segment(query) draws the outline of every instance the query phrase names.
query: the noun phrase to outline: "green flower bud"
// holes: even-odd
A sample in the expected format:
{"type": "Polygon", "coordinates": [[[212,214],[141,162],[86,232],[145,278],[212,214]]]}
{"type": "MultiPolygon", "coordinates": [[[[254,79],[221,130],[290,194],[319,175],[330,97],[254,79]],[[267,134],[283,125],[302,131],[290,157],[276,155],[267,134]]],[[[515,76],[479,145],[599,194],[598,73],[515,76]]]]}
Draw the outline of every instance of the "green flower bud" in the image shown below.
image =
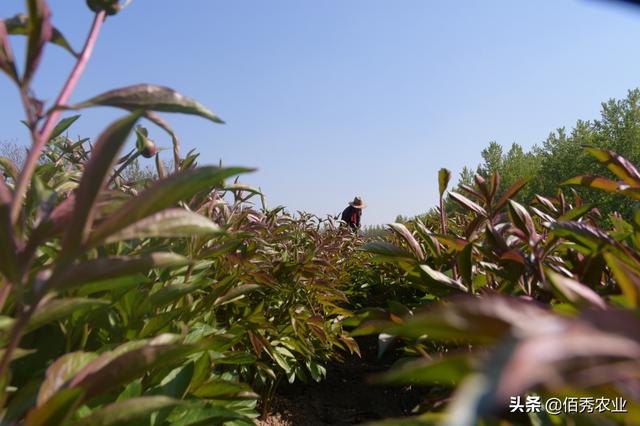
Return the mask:
{"type": "Polygon", "coordinates": [[[97,12],[104,10],[108,16],[114,15],[120,11],[121,7],[119,0],[86,0],[87,5],[92,11],[97,12]]]}
{"type": "Polygon", "coordinates": [[[147,129],[140,125],[135,129],[137,138],[136,143],[136,147],[138,151],[143,157],[147,158],[151,158],[156,154],[158,150],[156,145],[154,141],[148,138],[148,133],[147,129]]]}

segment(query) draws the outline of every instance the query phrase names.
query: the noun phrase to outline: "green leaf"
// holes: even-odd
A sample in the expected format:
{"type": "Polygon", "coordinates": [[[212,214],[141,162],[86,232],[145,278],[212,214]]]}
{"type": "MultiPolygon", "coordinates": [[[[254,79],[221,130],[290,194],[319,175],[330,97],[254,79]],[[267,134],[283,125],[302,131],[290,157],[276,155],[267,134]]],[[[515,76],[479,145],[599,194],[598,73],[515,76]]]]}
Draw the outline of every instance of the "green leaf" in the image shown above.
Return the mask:
{"type": "Polygon", "coordinates": [[[50,140],[52,140],[59,136],[64,132],[76,121],[80,118],[80,115],[73,115],[75,116],[68,117],[63,119],[56,125],[51,134],[50,140]]]}
{"type": "Polygon", "coordinates": [[[179,400],[165,396],[146,396],[133,398],[115,402],[100,408],[96,409],[89,415],[80,419],[73,423],[72,426],[115,426],[119,425],[126,426],[137,420],[148,418],[151,414],[160,410],[174,407],[185,403],[179,400]]]}
{"type": "Polygon", "coordinates": [[[83,261],[68,268],[59,275],[53,278],[48,284],[52,289],[66,289],[78,287],[88,283],[123,277],[140,273],[145,274],[152,269],[174,267],[189,264],[189,260],[183,256],[170,252],[157,252],[135,257],[109,257],[92,260],[83,261]]]}
{"type": "MultiPolygon", "coordinates": [[[[185,365],[178,367],[170,372],[161,382],[158,388],[154,389],[155,393],[180,399],[183,399],[188,389],[194,373],[194,362],[190,362],[185,365]]],[[[156,417],[155,424],[162,423],[156,417]]]]}
{"type": "Polygon", "coordinates": [[[250,426],[254,424],[249,418],[233,411],[222,407],[210,406],[212,407],[190,409],[185,411],[184,415],[171,421],[171,426],[209,425],[213,425],[224,424],[225,421],[237,420],[244,421],[244,424],[250,426]]]}
{"type": "MultiPolygon", "coordinates": [[[[13,361],[35,353],[38,351],[35,349],[30,349],[16,348],[12,353],[9,361],[13,361]]],[[[0,349],[0,357],[4,356],[6,349],[0,349]]]]}
{"type": "Polygon", "coordinates": [[[120,401],[129,399],[141,396],[142,392],[142,379],[138,379],[131,382],[126,386],[116,399],[116,401],[120,401]]]}
{"type": "Polygon", "coordinates": [[[42,405],[38,406],[30,411],[26,416],[25,426],[58,426],[64,424],[65,420],[69,418],[78,406],[83,396],[83,391],[80,389],[62,389],[50,398],[42,405]]]}
{"type": "Polygon", "coordinates": [[[440,198],[441,197],[445,194],[444,193],[449,183],[451,176],[451,171],[445,168],[441,168],[438,173],[439,189],[440,198]]]}
{"type": "Polygon", "coordinates": [[[62,319],[76,312],[93,308],[99,306],[107,305],[110,303],[99,299],[77,298],[68,298],[64,299],[56,299],[50,300],[37,308],[35,313],[30,319],[26,328],[26,332],[30,332],[51,322],[62,319]]]}
{"type": "Polygon", "coordinates": [[[414,255],[410,252],[389,242],[383,241],[376,241],[366,244],[361,248],[366,251],[374,254],[384,259],[397,260],[407,260],[415,263],[416,261],[414,255]]]}
{"type": "MultiPolygon", "coordinates": [[[[28,35],[29,29],[29,18],[23,14],[17,14],[17,15],[5,21],[8,33],[14,35],[28,35]]],[[[57,45],[66,50],[74,56],[79,57],[78,53],[74,50],[61,32],[56,28],[52,26],[52,33],[49,42],[57,45]]]]}
{"type": "Polygon", "coordinates": [[[237,394],[245,392],[252,392],[252,389],[246,384],[242,383],[238,383],[220,380],[208,382],[203,384],[191,392],[191,394],[199,398],[217,399],[235,397],[237,394]]]}
{"type": "Polygon", "coordinates": [[[18,282],[18,267],[17,246],[13,227],[10,219],[11,205],[13,197],[11,191],[5,183],[4,177],[0,174],[0,272],[6,276],[10,280],[14,282],[18,282]]]}
{"type": "Polygon", "coordinates": [[[201,286],[196,284],[187,285],[181,284],[177,284],[173,285],[166,285],[159,290],[148,297],[145,302],[145,306],[150,309],[160,307],[172,302],[182,296],[194,292],[201,288],[201,286]]]}
{"type": "Polygon", "coordinates": [[[517,333],[536,332],[541,321],[549,320],[550,313],[535,305],[516,298],[496,295],[486,297],[477,297],[467,296],[459,299],[452,303],[443,304],[409,318],[402,324],[388,327],[386,332],[393,335],[416,339],[425,336],[432,340],[459,342],[463,341],[476,342],[481,344],[494,343],[499,340],[513,328],[517,328],[517,333]]]}
{"type": "Polygon", "coordinates": [[[632,307],[636,307],[640,306],[640,274],[612,253],[605,253],[604,257],[620,288],[632,307]]]}
{"type": "Polygon", "coordinates": [[[94,353],[78,351],[69,353],[62,356],[52,363],[47,369],[45,375],[45,379],[40,387],[37,399],[37,406],[42,405],[58,391],[86,365],[98,356],[94,353]]]}
{"type": "Polygon", "coordinates": [[[472,256],[473,252],[473,244],[469,243],[457,254],[456,260],[461,276],[465,283],[470,287],[473,281],[472,272],[473,264],[473,260],[472,256]]]}
{"type": "Polygon", "coordinates": [[[626,185],[606,178],[588,175],[574,177],[561,183],[560,185],[577,185],[597,189],[603,190],[609,192],[617,192],[623,189],[626,185]]]}
{"type": "Polygon", "coordinates": [[[412,416],[401,418],[393,418],[372,422],[368,422],[366,426],[439,426],[445,424],[445,416],[441,413],[426,413],[418,417],[412,416]]]}
{"type": "Polygon", "coordinates": [[[242,173],[251,171],[251,169],[241,168],[220,168],[211,166],[189,170],[169,176],[165,179],[160,180],[124,205],[107,218],[95,229],[90,238],[90,245],[96,245],[111,235],[152,214],[173,206],[179,201],[188,199],[199,192],[205,190],[209,190],[223,182],[227,178],[242,173]]]}
{"type": "MultiPolygon", "coordinates": [[[[257,359],[253,354],[244,352],[235,352],[226,354],[222,357],[214,358],[214,363],[221,364],[242,365],[255,363],[257,359]]],[[[276,349],[282,349],[281,347],[277,347],[276,349]]]]}
{"type": "Polygon", "coordinates": [[[223,295],[219,297],[214,301],[213,306],[220,306],[231,302],[241,297],[250,292],[252,292],[262,287],[256,284],[243,284],[232,288],[223,295]]]}
{"type": "Polygon", "coordinates": [[[154,237],[174,238],[181,237],[188,237],[202,235],[210,235],[223,232],[213,221],[201,215],[182,209],[174,208],[176,209],[167,209],[154,214],[134,223],[118,232],[108,237],[105,242],[110,243],[124,240],[149,238],[154,237]]]}
{"type": "Polygon", "coordinates": [[[575,221],[582,217],[587,213],[593,209],[593,205],[589,204],[585,204],[583,205],[572,209],[559,217],[558,222],[575,221]]]}
{"type": "Polygon", "coordinates": [[[100,357],[87,365],[78,373],[70,383],[68,387],[83,389],[85,393],[85,402],[98,395],[106,393],[141,376],[150,369],[161,365],[166,366],[184,358],[195,351],[199,350],[197,346],[177,344],[156,344],[152,341],[142,347],[125,352],[106,362],[100,357]]]}
{"type": "Polygon", "coordinates": [[[422,386],[433,385],[452,385],[461,381],[465,376],[473,371],[471,363],[470,354],[466,353],[459,353],[461,354],[449,355],[441,359],[429,360],[422,358],[415,360],[411,360],[394,366],[388,371],[373,378],[373,383],[404,385],[422,386]]]}
{"type": "Polygon", "coordinates": [[[590,250],[597,251],[608,245],[616,247],[616,242],[607,233],[600,229],[582,222],[558,222],[551,224],[551,227],[553,234],[567,239],[590,249],[590,250]]]}
{"type": "Polygon", "coordinates": [[[68,228],[73,212],[75,202],[75,198],[72,194],[56,206],[50,214],[42,220],[32,232],[29,238],[27,246],[25,250],[25,258],[32,254],[36,249],[48,239],[60,235],[68,228]]]}
{"type": "Polygon", "coordinates": [[[430,282],[442,285],[449,288],[457,290],[463,292],[468,292],[468,289],[461,283],[451,278],[443,273],[439,271],[434,270],[427,265],[420,265],[419,268],[423,271],[430,282]]]}
{"type": "Polygon", "coordinates": [[[12,396],[6,407],[6,411],[3,413],[2,422],[9,424],[15,423],[19,419],[24,418],[28,410],[32,409],[36,400],[38,391],[43,378],[39,377],[24,381],[16,392],[12,396]]]}
{"type": "Polygon", "coordinates": [[[613,151],[587,146],[585,146],[585,150],[602,163],[605,164],[608,169],[630,186],[635,187],[640,187],[640,174],[633,164],[613,151]]]}
{"type": "Polygon", "coordinates": [[[574,305],[590,307],[595,307],[601,309],[607,309],[607,306],[604,300],[596,293],[592,289],[577,281],[559,274],[549,269],[546,270],[546,275],[549,279],[549,282],[556,293],[560,295],[560,300],[565,300],[574,305]]]}
{"type": "Polygon", "coordinates": [[[115,278],[117,279],[110,279],[83,284],[77,291],[78,296],[85,296],[101,292],[114,292],[111,294],[118,294],[119,292],[151,282],[151,281],[147,276],[140,274],[135,275],[131,275],[115,278]]]}
{"type": "Polygon", "coordinates": [[[227,191],[242,192],[246,192],[257,195],[262,195],[262,193],[259,189],[246,184],[240,183],[232,183],[234,184],[229,184],[224,186],[223,190],[227,191]]]}
{"type": "Polygon", "coordinates": [[[69,226],[63,242],[63,253],[70,257],[75,256],[80,248],[86,241],[93,223],[99,193],[105,184],[109,172],[114,166],[117,154],[131,132],[140,114],[134,113],[116,121],[101,134],[92,151],[91,156],[85,167],[79,186],[75,193],[75,202],[72,220],[73,226],[69,226]]]}
{"type": "Polygon", "coordinates": [[[0,157],[0,165],[4,171],[4,175],[5,174],[11,178],[14,182],[17,180],[18,174],[18,170],[15,164],[9,159],[5,157],[0,157]]]}
{"type": "Polygon", "coordinates": [[[144,338],[155,334],[164,328],[172,325],[175,318],[179,316],[182,312],[177,309],[175,309],[168,312],[157,314],[150,318],[144,325],[138,334],[140,338],[144,338]]]}
{"type": "Polygon", "coordinates": [[[145,84],[139,84],[109,91],[88,100],[72,106],[69,108],[78,109],[94,106],[110,106],[117,107],[129,110],[148,110],[162,112],[173,112],[196,115],[206,118],[217,123],[225,123],[218,116],[193,99],[184,96],[169,88],[155,85],[145,84]]]}

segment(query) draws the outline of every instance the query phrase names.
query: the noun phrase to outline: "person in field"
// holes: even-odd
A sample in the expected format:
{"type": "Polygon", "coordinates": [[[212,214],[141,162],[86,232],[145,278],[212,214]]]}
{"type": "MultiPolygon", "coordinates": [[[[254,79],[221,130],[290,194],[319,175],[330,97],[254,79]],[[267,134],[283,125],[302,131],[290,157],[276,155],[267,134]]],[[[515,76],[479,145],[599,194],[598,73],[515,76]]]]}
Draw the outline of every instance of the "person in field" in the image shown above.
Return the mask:
{"type": "Polygon", "coordinates": [[[360,229],[361,221],[362,211],[366,206],[361,197],[356,196],[352,202],[349,202],[349,206],[345,208],[341,215],[341,220],[347,224],[351,228],[355,230],[360,229]]]}

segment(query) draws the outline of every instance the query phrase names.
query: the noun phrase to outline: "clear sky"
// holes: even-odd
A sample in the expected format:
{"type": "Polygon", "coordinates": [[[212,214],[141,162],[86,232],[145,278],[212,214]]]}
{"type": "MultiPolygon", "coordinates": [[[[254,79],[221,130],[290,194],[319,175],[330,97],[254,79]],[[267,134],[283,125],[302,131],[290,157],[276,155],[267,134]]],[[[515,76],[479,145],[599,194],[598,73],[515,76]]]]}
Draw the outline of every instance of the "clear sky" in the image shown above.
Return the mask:
{"type": "MultiPolygon", "coordinates": [[[[412,215],[423,212],[437,201],[437,169],[447,166],[456,176],[464,165],[477,166],[481,150],[492,139],[506,146],[516,141],[527,148],[542,141],[554,128],[573,125],[577,119],[597,119],[602,100],[624,97],[628,89],[640,86],[640,10],[593,0],[488,0],[484,1],[378,0],[230,0],[136,0],[124,12],[106,22],[92,60],[72,100],[79,101],[111,88],[144,82],[167,85],[204,103],[228,122],[223,127],[195,117],[167,115],[187,149],[196,148],[202,153],[200,162],[258,167],[259,171],[242,179],[263,189],[270,204],[322,214],[340,212],[357,193],[369,204],[362,221],[367,224],[392,222],[397,214],[412,215]]],[[[79,49],[93,17],[82,1],[50,0],[54,22],[79,49]]],[[[38,96],[52,101],[73,63],[69,55],[54,45],[46,51],[42,71],[34,82],[38,96]]],[[[0,79],[1,140],[28,143],[16,92],[5,77],[0,79]]],[[[101,108],[86,110],[69,134],[93,137],[122,111],[101,108]]],[[[23,1],[0,1],[0,16],[8,17],[24,9],[23,1]]],[[[167,148],[171,140],[150,125],[151,136],[167,148]]],[[[22,49],[24,38],[13,36],[14,49],[22,49]]]]}

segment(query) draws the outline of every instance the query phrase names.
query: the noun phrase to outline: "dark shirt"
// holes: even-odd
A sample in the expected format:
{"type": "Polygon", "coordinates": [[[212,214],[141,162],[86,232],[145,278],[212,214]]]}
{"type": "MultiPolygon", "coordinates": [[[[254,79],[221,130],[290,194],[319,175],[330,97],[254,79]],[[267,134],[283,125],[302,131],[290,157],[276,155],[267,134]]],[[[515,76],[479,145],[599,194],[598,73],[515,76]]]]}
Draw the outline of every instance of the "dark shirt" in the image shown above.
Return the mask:
{"type": "Polygon", "coordinates": [[[350,227],[353,229],[360,228],[360,222],[362,210],[349,205],[341,214],[341,220],[345,222],[350,227]]]}

